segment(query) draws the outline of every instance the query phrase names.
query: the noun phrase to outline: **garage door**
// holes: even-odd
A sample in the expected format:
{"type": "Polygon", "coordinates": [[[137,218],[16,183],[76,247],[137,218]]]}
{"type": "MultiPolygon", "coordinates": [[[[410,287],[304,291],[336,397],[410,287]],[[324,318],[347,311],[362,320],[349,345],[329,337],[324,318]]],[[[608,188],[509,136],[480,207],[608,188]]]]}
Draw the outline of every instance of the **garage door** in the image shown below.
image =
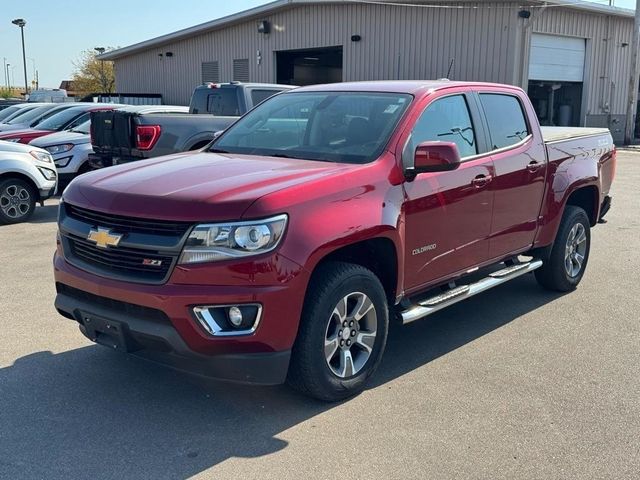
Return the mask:
{"type": "Polygon", "coordinates": [[[586,40],[581,38],[558,36],[542,34],[532,34],[529,68],[529,80],[536,80],[582,82],[584,78],[584,69],[586,40]]]}

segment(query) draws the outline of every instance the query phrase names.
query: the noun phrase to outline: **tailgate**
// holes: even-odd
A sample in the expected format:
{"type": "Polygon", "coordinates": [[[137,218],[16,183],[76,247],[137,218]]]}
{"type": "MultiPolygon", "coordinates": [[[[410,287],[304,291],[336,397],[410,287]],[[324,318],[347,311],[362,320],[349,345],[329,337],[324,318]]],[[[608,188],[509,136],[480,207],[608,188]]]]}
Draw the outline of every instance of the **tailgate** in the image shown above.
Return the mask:
{"type": "Polygon", "coordinates": [[[134,138],[132,133],[133,129],[132,126],[134,114],[130,112],[110,111],[91,112],[92,144],[94,151],[99,154],[114,155],[129,155],[134,147],[134,138]]]}

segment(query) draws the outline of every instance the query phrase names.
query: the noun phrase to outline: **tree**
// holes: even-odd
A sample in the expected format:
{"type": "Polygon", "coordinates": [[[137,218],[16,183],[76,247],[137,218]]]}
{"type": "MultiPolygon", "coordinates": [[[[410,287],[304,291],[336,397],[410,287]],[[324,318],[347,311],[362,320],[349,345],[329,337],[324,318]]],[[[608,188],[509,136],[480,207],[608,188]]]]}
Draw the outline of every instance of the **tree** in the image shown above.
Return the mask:
{"type": "MultiPolygon", "coordinates": [[[[79,59],[74,64],[75,70],[73,76],[73,86],[77,96],[81,97],[93,93],[113,93],[115,88],[115,76],[113,62],[109,61],[103,61],[96,59],[96,54],[95,50],[86,50],[81,53],[79,59]]],[[[113,50],[113,48],[107,48],[106,51],[113,50]]]]}

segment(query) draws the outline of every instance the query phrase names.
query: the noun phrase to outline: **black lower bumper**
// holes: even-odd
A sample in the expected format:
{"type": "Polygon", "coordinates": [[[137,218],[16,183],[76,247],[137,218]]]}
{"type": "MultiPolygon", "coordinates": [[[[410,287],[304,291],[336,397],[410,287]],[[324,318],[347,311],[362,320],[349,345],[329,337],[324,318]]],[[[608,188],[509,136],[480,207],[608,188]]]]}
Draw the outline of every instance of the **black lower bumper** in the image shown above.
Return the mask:
{"type": "MultiPolygon", "coordinates": [[[[161,312],[139,306],[137,310],[130,308],[135,306],[128,304],[129,308],[110,308],[105,304],[81,300],[67,294],[59,292],[55,300],[55,306],[60,314],[79,323],[81,332],[90,340],[116,350],[130,353],[184,372],[231,382],[265,385],[276,385],[285,382],[291,351],[259,353],[228,354],[211,356],[199,354],[188,347],[168,319],[161,316],[161,312]]],[[[111,305],[115,306],[120,302],[112,301],[111,305]]]]}
{"type": "Polygon", "coordinates": [[[147,157],[139,157],[128,155],[115,155],[97,154],[93,154],[89,154],[88,158],[88,162],[90,166],[94,169],[98,169],[121,164],[128,163],[133,161],[142,160],[147,157]]]}
{"type": "Polygon", "coordinates": [[[56,191],[56,187],[51,187],[53,188],[45,189],[39,189],[39,198],[41,202],[47,199],[52,197],[55,193],[56,191]]]}

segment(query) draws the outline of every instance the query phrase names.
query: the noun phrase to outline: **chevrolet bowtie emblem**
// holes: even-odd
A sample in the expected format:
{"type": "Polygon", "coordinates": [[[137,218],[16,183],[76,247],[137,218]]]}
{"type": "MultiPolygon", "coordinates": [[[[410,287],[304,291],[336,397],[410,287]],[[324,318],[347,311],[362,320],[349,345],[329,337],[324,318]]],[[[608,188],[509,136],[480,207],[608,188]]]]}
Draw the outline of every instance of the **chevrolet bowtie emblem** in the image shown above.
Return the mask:
{"type": "Polygon", "coordinates": [[[87,237],[88,240],[94,242],[97,247],[103,248],[114,247],[118,245],[123,236],[124,235],[118,234],[112,234],[109,229],[99,227],[96,229],[91,229],[87,237]]]}

